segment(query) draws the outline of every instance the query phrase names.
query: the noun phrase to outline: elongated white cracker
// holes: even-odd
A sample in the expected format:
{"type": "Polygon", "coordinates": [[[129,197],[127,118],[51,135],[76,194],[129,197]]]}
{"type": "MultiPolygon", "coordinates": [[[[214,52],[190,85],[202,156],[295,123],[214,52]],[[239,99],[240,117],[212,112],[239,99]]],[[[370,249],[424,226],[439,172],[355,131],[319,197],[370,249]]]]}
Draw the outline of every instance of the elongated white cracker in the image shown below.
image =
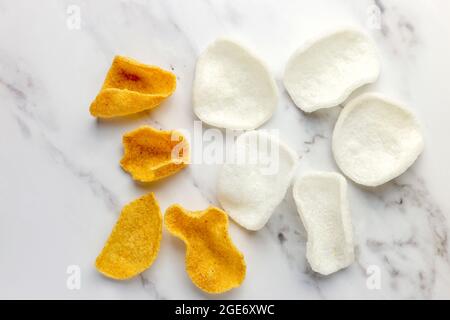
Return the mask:
{"type": "Polygon", "coordinates": [[[239,44],[227,39],[218,39],[213,43],[202,53],[197,62],[196,71],[193,87],[193,104],[194,112],[201,121],[213,126],[231,129],[255,129],[268,120],[272,115],[277,105],[278,96],[275,83],[263,62],[239,44]]]}
{"type": "Polygon", "coordinates": [[[296,203],[299,214],[307,232],[307,259],[311,267],[314,271],[324,275],[328,275],[348,266],[354,261],[354,254],[353,235],[351,217],[348,206],[347,191],[347,184],[345,179],[341,174],[330,172],[314,172],[303,176],[294,182],[293,191],[293,196],[296,203]]]}
{"type": "Polygon", "coordinates": [[[259,230],[266,224],[275,209],[283,199],[294,175],[298,161],[296,153],[275,137],[260,131],[251,131],[241,135],[236,142],[237,158],[233,163],[228,163],[223,166],[220,173],[218,185],[218,199],[222,206],[232,219],[245,228],[251,230],[259,230]],[[245,159],[239,159],[240,155],[245,155],[245,159]]]}
{"type": "Polygon", "coordinates": [[[319,109],[333,107],[341,103],[357,88],[365,84],[373,82],[378,78],[380,70],[379,58],[372,40],[362,32],[352,29],[343,29],[327,35],[309,43],[295,51],[286,65],[284,77],[284,85],[296,105],[305,112],[312,112],[319,109]]]}
{"type": "Polygon", "coordinates": [[[419,123],[410,111],[396,102],[390,100],[378,94],[365,94],[349,102],[344,108],[340,114],[334,129],[332,143],[333,154],[337,164],[344,174],[357,183],[368,186],[378,186],[402,174],[412,165],[424,148],[424,142],[419,123]]]}

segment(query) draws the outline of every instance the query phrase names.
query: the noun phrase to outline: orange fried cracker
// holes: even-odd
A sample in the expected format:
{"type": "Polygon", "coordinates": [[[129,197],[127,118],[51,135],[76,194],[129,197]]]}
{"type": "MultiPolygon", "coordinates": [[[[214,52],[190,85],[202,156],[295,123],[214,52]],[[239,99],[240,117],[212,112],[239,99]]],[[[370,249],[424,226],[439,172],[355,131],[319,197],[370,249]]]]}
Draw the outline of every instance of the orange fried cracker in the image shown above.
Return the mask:
{"type": "Polygon", "coordinates": [[[166,227],[171,233],[185,242],[187,248],[186,255],[186,269],[189,276],[195,285],[201,289],[209,293],[222,293],[232,289],[241,285],[245,277],[246,271],[246,266],[243,255],[235,246],[232,242],[228,232],[228,215],[223,211],[214,207],[210,207],[203,211],[188,211],[176,204],[171,206],[166,210],[164,222],[166,227]]]}
{"type": "Polygon", "coordinates": [[[134,179],[143,182],[152,182],[174,174],[185,167],[189,160],[189,147],[187,142],[183,135],[175,130],[171,131],[163,131],[155,129],[149,126],[143,126],[135,130],[127,133],[123,137],[124,155],[120,163],[123,169],[131,174],[134,179]]]}
{"type": "Polygon", "coordinates": [[[97,270],[106,276],[114,279],[121,280],[127,279],[133,277],[149,268],[158,255],[162,234],[162,215],[157,201],[153,193],[150,193],[141,197],[125,206],[104,247],[96,260],[96,266],[97,270]]]}
{"type": "Polygon", "coordinates": [[[140,63],[132,59],[120,56],[116,56],[110,68],[100,92],[90,106],[90,112],[94,117],[107,118],[127,115],[151,109],[159,105],[162,101],[173,93],[176,87],[176,76],[172,73],[155,66],[151,66],[140,63]]]}

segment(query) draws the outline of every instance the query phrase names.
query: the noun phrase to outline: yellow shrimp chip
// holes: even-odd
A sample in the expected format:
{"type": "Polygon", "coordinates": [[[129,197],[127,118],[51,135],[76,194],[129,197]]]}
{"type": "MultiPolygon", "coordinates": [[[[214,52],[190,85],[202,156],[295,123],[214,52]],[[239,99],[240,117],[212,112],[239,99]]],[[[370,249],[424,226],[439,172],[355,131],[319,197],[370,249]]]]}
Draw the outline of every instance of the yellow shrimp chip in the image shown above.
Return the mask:
{"type": "Polygon", "coordinates": [[[176,76],[172,73],[155,66],[151,66],[140,63],[132,59],[120,56],[116,56],[107,75],[100,92],[90,106],[90,112],[94,117],[107,118],[127,115],[154,108],[159,105],[162,101],[173,93],[176,87],[176,76]]]}
{"type": "Polygon", "coordinates": [[[189,147],[188,143],[182,134],[174,130],[170,131],[165,131],[157,130],[149,126],[143,126],[135,130],[127,133],[123,137],[124,155],[120,162],[123,169],[131,174],[134,179],[143,182],[152,182],[174,174],[185,167],[189,160],[189,147]]]}
{"type": "Polygon", "coordinates": [[[225,212],[215,207],[210,207],[203,211],[197,211],[191,212],[186,210],[180,206],[175,204],[170,207],[166,210],[164,222],[166,227],[171,233],[185,242],[187,248],[186,257],[186,269],[189,276],[195,285],[201,289],[209,293],[222,293],[239,286],[243,282],[246,272],[246,266],[243,255],[233,244],[228,233],[228,217],[225,212]]]}
{"type": "Polygon", "coordinates": [[[98,271],[108,277],[119,280],[127,279],[137,275],[150,267],[157,256],[159,251],[162,234],[162,217],[160,209],[154,194],[150,193],[132,202],[125,206],[102,251],[96,260],[96,267],[98,271]]]}

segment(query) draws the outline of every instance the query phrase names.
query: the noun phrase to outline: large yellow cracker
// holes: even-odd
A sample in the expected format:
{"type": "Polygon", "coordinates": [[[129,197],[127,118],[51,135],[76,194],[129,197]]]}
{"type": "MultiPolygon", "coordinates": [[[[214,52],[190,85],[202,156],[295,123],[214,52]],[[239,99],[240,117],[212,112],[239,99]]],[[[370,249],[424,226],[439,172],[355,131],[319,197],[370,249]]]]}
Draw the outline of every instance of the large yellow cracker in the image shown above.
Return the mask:
{"type": "Polygon", "coordinates": [[[215,207],[210,207],[203,211],[187,211],[179,205],[173,205],[166,210],[164,222],[166,227],[171,233],[185,242],[187,248],[186,255],[186,269],[189,276],[195,285],[201,289],[209,293],[222,293],[232,289],[241,285],[245,277],[246,271],[246,266],[243,255],[234,245],[228,233],[228,217],[225,212],[215,207]]]}
{"type": "Polygon", "coordinates": [[[119,280],[129,279],[149,268],[158,255],[162,234],[162,217],[160,209],[154,194],[150,193],[132,202],[125,206],[103,249],[96,260],[96,267],[98,271],[108,277],[119,280]]]}
{"type": "Polygon", "coordinates": [[[120,56],[116,56],[110,68],[100,92],[90,106],[90,113],[94,116],[102,118],[107,118],[119,116],[123,116],[151,109],[159,105],[162,101],[173,93],[176,87],[176,76],[172,73],[155,66],[151,66],[140,63],[132,59],[120,56]]]}
{"type": "Polygon", "coordinates": [[[123,169],[131,174],[134,179],[143,182],[150,182],[158,180],[174,174],[185,167],[189,160],[189,146],[186,140],[182,134],[174,130],[170,131],[164,131],[155,129],[149,126],[143,126],[135,130],[127,133],[123,137],[124,155],[120,163],[123,169]]]}

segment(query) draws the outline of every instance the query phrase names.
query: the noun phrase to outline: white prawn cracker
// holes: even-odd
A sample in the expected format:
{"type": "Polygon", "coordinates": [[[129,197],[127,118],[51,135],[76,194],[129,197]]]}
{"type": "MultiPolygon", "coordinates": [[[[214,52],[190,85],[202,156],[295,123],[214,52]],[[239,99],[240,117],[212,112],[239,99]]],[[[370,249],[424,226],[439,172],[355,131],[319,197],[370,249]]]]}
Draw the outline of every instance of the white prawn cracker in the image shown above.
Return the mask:
{"type": "Polygon", "coordinates": [[[284,85],[296,105],[305,112],[312,112],[319,109],[333,107],[345,101],[352,91],[365,84],[373,82],[378,78],[380,70],[379,58],[374,44],[368,36],[356,29],[343,29],[310,42],[297,50],[290,58],[285,68],[284,85]]]}
{"type": "Polygon", "coordinates": [[[358,184],[374,187],[382,184],[402,174],[412,165],[424,148],[424,141],[420,126],[414,115],[405,107],[378,94],[365,94],[349,102],[344,108],[339,116],[334,129],[332,141],[332,148],[335,161],[344,174],[358,184]]]}
{"type": "Polygon", "coordinates": [[[282,201],[293,178],[298,162],[298,155],[276,137],[261,131],[250,131],[239,136],[235,144],[236,156],[234,162],[224,164],[220,172],[217,191],[218,199],[221,205],[233,220],[243,227],[249,230],[259,230],[266,224],[275,209],[282,201]]]}
{"type": "Polygon", "coordinates": [[[268,120],[272,115],[277,105],[278,95],[275,83],[264,63],[240,45],[230,40],[224,39],[218,39],[213,43],[202,53],[197,62],[193,90],[193,109],[198,118],[207,124],[218,127],[232,129],[255,129],[268,120]]]}
{"type": "Polygon", "coordinates": [[[328,275],[346,267],[353,263],[354,259],[353,233],[352,228],[351,215],[349,211],[347,195],[347,183],[344,177],[338,173],[330,172],[312,172],[296,180],[293,187],[293,196],[301,219],[307,232],[306,257],[311,267],[314,271],[324,275],[328,275]]]}

